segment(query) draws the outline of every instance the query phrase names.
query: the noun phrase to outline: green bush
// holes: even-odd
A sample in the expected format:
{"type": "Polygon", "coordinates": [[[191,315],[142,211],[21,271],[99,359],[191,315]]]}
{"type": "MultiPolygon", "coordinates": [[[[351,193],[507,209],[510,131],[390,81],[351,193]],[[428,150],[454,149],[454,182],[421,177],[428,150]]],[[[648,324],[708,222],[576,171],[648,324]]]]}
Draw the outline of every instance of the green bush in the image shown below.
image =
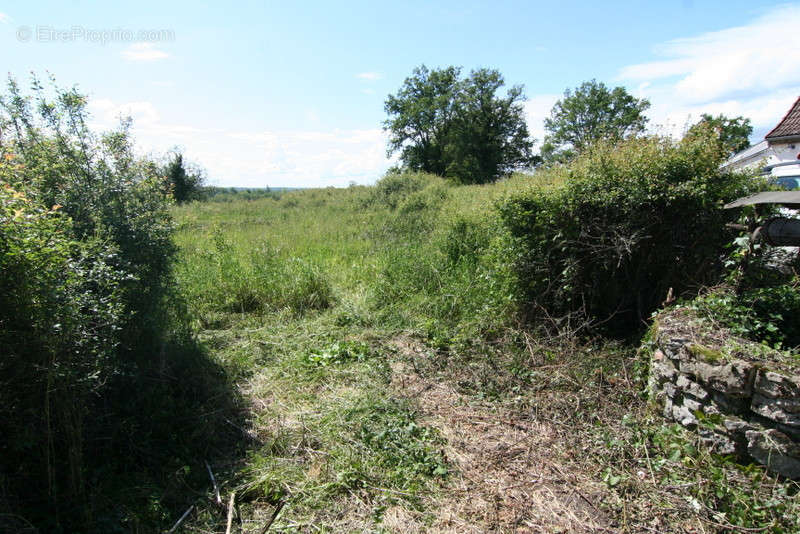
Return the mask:
{"type": "Polygon", "coordinates": [[[702,315],[728,328],[733,334],[780,349],[797,349],[800,345],[800,276],[800,255],[790,249],[770,246],[762,242],[752,242],[750,236],[743,236],[734,240],[726,265],[730,270],[724,283],[693,300],[689,305],[702,315]]]}
{"type": "MultiPolygon", "coordinates": [[[[86,490],[83,476],[87,401],[100,391],[113,365],[124,308],[118,299],[124,273],[108,264],[111,253],[100,241],[77,242],[69,238],[72,227],[71,220],[58,209],[47,209],[35,201],[35,192],[26,190],[14,178],[14,166],[0,165],[3,187],[0,191],[0,318],[0,346],[3,357],[0,361],[0,432],[4,437],[0,451],[0,478],[33,480],[37,490],[51,498],[79,498],[86,490]]],[[[29,495],[30,487],[24,487],[17,495],[29,495]]]]}
{"type": "Polygon", "coordinates": [[[421,173],[389,173],[376,183],[369,199],[369,203],[387,207],[393,210],[397,208],[401,201],[413,193],[421,190],[428,186],[431,182],[436,180],[434,176],[421,173]]]}
{"type": "Polygon", "coordinates": [[[178,204],[193,201],[204,200],[205,190],[204,184],[206,180],[204,171],[196,166],[191,164],[186,161],[182,153],[174,150],[169,156],[167,161],[164,163],[160,172],[164,177],[167,191],[178,204]]]}
{"type": "Polygon", "coordinates": [[[569,166],[567,183],[556,189],[535,189],[512,195],[498,205],[502,220],[511,237],[510,245],[516,280],[516,296],[522,312],[529,320],[546,315],[551,317],[577,313],[586,318],[626,330],[635,327],[665,300],[670,287],[678,296],[717,282],[721,273],[724,248],[733,235],[724,225],[736,215],[721,208],[723,204],[760,186],[749,175],[721,171],[720,150],[715,136],[697,134],[678,142],[660,138],[635,139],[616,146],[599,144],[569,166]]]}
{"type": "Polygon", "coordinates": [[[116,131],[99,136],[88,130],[85,98],[74,90],[46,89],[34,78],[32,96],[24,96],[12,79],[0,102],[0,129],[4,132],[0,152],[0,390],[0,513],[22,516],[44,531],[91,531],[108,514],[116,514],[105,491],[123,484],[123,473],[151,485],[193,446],[215,442],[207,436],[197,441],[197,432],[176,432],[175,418],[186,416],[215,388],[218,403],[227,404],[225,379],[196,349],[189,336],[179,296],[173,292],[172,266],[175,255],[168,199],[154,163],[135,157],[127,121],[116,131]],[[196,374],[187,378],[188,367],[196,374]]]}

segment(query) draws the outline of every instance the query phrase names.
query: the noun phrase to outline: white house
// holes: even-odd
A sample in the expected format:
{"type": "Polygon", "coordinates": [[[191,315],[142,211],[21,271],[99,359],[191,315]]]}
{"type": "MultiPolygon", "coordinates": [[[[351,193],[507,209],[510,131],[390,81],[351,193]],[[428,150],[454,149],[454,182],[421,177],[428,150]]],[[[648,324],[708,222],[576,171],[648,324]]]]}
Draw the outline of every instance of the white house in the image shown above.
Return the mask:
{"type": "Polygon", "coordinates": [[[761,167],[762,175],[772,176],[775,182],[788,189],[800,188],[800,98],[798,98],[782,120],[766,135],[764,140],[759,143],[732,156],[722,167],[735,169],[761,167]]]}

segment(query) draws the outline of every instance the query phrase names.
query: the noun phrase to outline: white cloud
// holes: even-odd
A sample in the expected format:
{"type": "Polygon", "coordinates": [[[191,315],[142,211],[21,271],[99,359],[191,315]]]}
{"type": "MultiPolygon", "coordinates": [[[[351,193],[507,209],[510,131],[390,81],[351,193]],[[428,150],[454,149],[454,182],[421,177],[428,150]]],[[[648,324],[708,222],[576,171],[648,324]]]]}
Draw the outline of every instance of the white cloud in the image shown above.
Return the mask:
{"type": "Polygon", "coordinates": [[[659,133],[676,136],[681,136],[690,125],[698,121],[704,112],[714,115],[721,114],[731,117],[742,116],[750,119],[756,134],[762,135],[769,129],[776,125],[790,108],[800,93],[800,87],[774,91],[767,94],[753,97],[724,99],[699,104],[677,100],[669,90],[652,90],[642,93],[632,91],[638,96],[647,96],[653,105],[647,114],[650,119],[650,129],[659,133]]]}
{"type": "Polygon", "coordinates": [[[160,121],[160,116],[152,103],[144,101],[138,101],[121,104],[116,104],[112,101],[107,99],[90,100],[88,108],[94,119],[101,127],[109,128],[118,123],[119,119],[129,117],[133,119],[135,124],[139,126],[147,126],[156,124],[160,121]]]}
{"type": "Polygon", "coordinates": [[[133,132],[138,148],[144,153],[162,153],[175,146],[183,147],[188,158],[199,163],[208,170],[210,179],[219,185],[248,187],[281,186],[302,186],[306,187],[345,186],[352,181],[359,183],[372,183],[382,175],[392,162],[385,157],[386,137],[381,129],[325,130],[284,130],[242,131],[223,128],[200,128],[165,123],[155,106],[148,102],[117,103],[107,99],[90,100],[90,110],[93,116],[92,127],[99,129],[110,129],[117,124],[120,115],[134,117],[133,132]]]}
{"type": "Polygon", "coordinates": [[[637,84],[631,91],[638,96],[650,99],[653,107],[648,114],[655,128],[673,134],[680,134],[688,123],[696,121],[702,113],[740,115],[750,118],[756,129],[768,128],[776,124],[800,93],[800,5],[778,7],[745,25],[666,42],[656,49],[655,53],[665,59],[627,66],[620,71],[618,79],[637,84]]]}
{"type": "Polygon", "coordinates": [[[4,13],[0,12],[0,23],[2,23],[7,24],[11,22],[11,17],[8,15],[4,13]]]}
{"type": "Polygon", "coordinates": [[[540,94],[529,98],[524,104],[529,132],[533,138],[537,141],[536,147],[540,147],[546,134],[544,127],[544,122],[545,118],[549,117],[551,110],[554,105],[563,95],[557,94],[540,94]]]}
{"type": "Polygon", "coordinates": [[[381,130],[337,130],[328,131],[286,131],[228,132],[209,143],[194,136],[192,147],[199,147],[198,157],[209,170],[209,174],[225,183],[257,187],[270,186],[344,186],[353,181],[360,183],[374,182],[388,167],[390,163],[385,156],[386,138],[381,130]]]}
{"type": "Polygon", "coordinates": [[[377,72],[363,72],[356,75],[356,77],[362,80],[370,81],[374,81],[378,80],[382,78],[381,74],[377,72]]]}
{"type": "Polygon", "coordinates": [[[704,34],[694,37],[673,40],[662,45],[656,52],[671,59],[629,66],[622,70],[621,77],[628,79],[648,80],[679,77],[674,87],[682,98],[698,102],[709,101],[744,92],[764,92],[797,84],[800,79],[800,31],[800,6],[784,6],[770,12],[747,25],[704,34]]]}
{"type": "Polygon", "coordinates": [[[148,42],[138,42],[131,45],[122,51],[123,58],[130,61],[155,61],[169,57],[169,54],[156,48],[154,43],[148,42]]]}

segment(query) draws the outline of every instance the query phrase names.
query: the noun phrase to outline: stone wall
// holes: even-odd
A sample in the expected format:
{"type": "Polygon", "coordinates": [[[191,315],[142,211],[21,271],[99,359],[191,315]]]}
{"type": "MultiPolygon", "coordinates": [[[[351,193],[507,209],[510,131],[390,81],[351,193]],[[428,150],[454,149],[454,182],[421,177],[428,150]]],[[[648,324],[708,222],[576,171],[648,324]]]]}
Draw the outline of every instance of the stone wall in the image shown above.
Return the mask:
{"type": "Polygon", "coordinates": [[[703,441],[716,453],[735,456],[742,461],[754,461],[767,466],[770,471],[795,479],[800,479],[800,364],[790,356],[756,343],[737,338],[706,320],[700,319],[688,309],[677,308],[659,316],[654,324],[650,344],[652,351],[649,385],[651,398],[666,417],[698,432],[703,441]]]}

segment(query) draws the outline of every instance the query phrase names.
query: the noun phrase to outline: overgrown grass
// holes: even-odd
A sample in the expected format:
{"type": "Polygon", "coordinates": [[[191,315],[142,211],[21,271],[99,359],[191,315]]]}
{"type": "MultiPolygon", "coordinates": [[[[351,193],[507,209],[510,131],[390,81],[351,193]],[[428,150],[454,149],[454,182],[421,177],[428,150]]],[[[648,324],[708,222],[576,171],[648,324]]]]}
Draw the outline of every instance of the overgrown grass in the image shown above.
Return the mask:
{"type": "MultiPolygon", "coordinates": [[[[292,191],[275,198],[226,203],[197,203],[176,208],[181,263],[177,277],[196,321],[200,341],[223,365],[250,403],[238,430],[249,451],[246,460],[213,463],[223,494],[235,491],[246,528],[264,525],[276,506],[284,505],[276,524],[291,531],[381,531],[385,510],[399,506],[412,511],[426,524],[434,521],[436,496],[447,489],[454,471],[443,455],[444,439],[418,416],[413,400],[399,400],[390,387],[397,335],[416,337],[429,346],[429,356],[413,363],[421,375],[455,385],[464,395],[510,407],[518,414],[564,426],[562,444],[578,468],[607,487],[610,497],[599,505],[621,531],[676,531],[699,525],[711,532],[742,527],[787,533],[797,526],[796,484],[771,479],[761,468],[743,467],[702,451],[690,433],[667,425],[649,412],[643,393],[646,366],[634,350],[639,338],[614,342],[599,338],[543,337],[543,332],[570,332],[569,317],[539,325],[519,322],[514,253],[495,205],[506,197],[561,186],[569,175],[563,167],[531,176],[520,175],[494,185],[458,187],[432,176],[393,177],[373,187],[292,191]]],[[[189,521],[193,527],[218,531],[225,515],[203,498],[189,521]]]]}
{"type": "MultiPolygon", "coordinates": [[[[196,203],[175,208],[180,256],[177,277],[204,344],[228,370],[253,405],[245,425],[251,450],[245,463],[214,466],[225,490],[236,489],[244,518],[269,513],[269,505],[284,501],[283,524],[312,523],[346,531],[379,524],[384,510],[397,504],[424,514],[427,501],[447,479],[449,468],[440,450],[443,442],[436,432],[419,421],[413,405],[395,398],[389,388],[392,338],[400,331],[434,329],[431,317],[442,317],[461,306],[449,296],[440,296],[442,286],[458,279],[469,286],[468,250],[444,252],[450,229],[442,225],[454,193],[465,204],[474,200],[436,177],[419,175],[411,186],[401,183],[399,193],[363,187],[285,192],[278,201],[272,198],[230,203],[196,203]],[[461,274],[453,266],[464,260],[461,274]]],[[[195,525],[216,525],[221,519],[212,508],[204,508],[193,520],[195,525]]],[[[460,232],[476,232],[463,224],[449,238],[451,248],[459,246],[460,232]]],[[[490,202],[471,206],[477,219],[493,209],[490,202]]]]}
{"type": "Polygon", "coordinates": [[[228,312],[251,313],[271,310],[288,309],[298,313],[314,309],[323,309],[329,307],[333,299],[330,284],[315,266],[307,261],[296,257],[284,257],[266,242],[246,248],[235,248],[218,227],[209,236],[213,246],[209,249],[197,250],[194,260],[181,263],[180,276],[187,296],[192,303],[194,315],[201,318],[210,312],[228,312]]]}

